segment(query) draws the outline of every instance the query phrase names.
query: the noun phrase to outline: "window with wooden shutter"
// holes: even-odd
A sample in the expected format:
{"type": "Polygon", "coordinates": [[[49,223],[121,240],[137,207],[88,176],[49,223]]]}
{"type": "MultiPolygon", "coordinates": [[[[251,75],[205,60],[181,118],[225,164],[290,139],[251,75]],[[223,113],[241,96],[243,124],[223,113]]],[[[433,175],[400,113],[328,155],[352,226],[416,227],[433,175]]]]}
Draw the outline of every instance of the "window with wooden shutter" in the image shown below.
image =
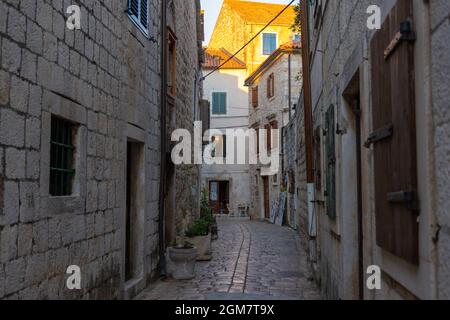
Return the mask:
{"type": "Polygon", "coordinates": [[[373,130],[366,142],[366,147],[374,147],[374,162],[376,229],[377,244],[385,250],[414,264],[418,264],[418,208],[416,146],[414,79],[414,48],[413,44],[414,36],[412,29],[413,13],[412,1],[406,0],[398,0],[381,28],[374,36],[371,42],[372,84],[372,112],[373,130]]]}
{"type": "Polygon", "coordinates": [[[4,201],[4,184],[3,177],[0,173],[0,215],[4,214],[3,213],[4,201]]]}
{"type": "Polygon", "coordinates": [[[322,179],[321,158],[321,127],[317,127],[314,132],[313,148],[314,152],[314,175],[315,187],[317,191],[321,191],[322,187],[322,179]]]}
{"type": "Polygon", "coordinates": [[[267,94],[267,98],[271,99],[274,95],[274,73],[270,74],[267,80],[267,86],[266,90],[267,94]]]}
{"type": "Polygon", "coordinates": [[[227,113],[227,93],[225,92],[213,92],[212,95],[212,114],[215,115],[226,115],[227,113]]]}
{"type": "MultiPolygon", "coordinates": [[[[278,147],[278,136],[276,131],[271,131],[270,135],[271,143],[271,148],[270,150],[278,147]]],[[[274,120],[270,122],[270,129],[273,130],[278,130],[278,121],[274,120]]]]}
{"type": "Polygon", "coordinates": [[[258,86],[252,88],[252,105],[255,109],[256,108],[258,107],[258,86]]]}
{"type": "Polygon", "coordinates": [[[169,26],[167,29],[167,48],[168,52],[167,57],[167,67],[168,65],[167,79],[168,93],[175,96],[176,92],[176,62],[177,64],[176,55],[176,44],[177,38],[174,32],[169,26]]]}
{"type": "Polygon", "coordinates": [[[148,37],[148,25],[149,25],[148,21],[149,15],[148,0],[128,0],[128,15],[130,18],[143,33],[148,37]]]}
{"type": "Polygon", "coordinates": [[[326,136],[325,142],[326,144],[326,193],[325,191],[326,198],[327,214],[330,218],[335,219],[336,217],[336,197],[335,166],[336,162],[335,149],[335,114],[334,107],[332,104],[328,109],[325,116],[326,136]]]}
{"type": "Polygon", "coordinates": [[[268,153],[271,150],[272,146],[271,139],[272,141],[271,132],[271,126],[272,125],[269,124],[265,125],[266,135],[266,146],[268,153]]]}

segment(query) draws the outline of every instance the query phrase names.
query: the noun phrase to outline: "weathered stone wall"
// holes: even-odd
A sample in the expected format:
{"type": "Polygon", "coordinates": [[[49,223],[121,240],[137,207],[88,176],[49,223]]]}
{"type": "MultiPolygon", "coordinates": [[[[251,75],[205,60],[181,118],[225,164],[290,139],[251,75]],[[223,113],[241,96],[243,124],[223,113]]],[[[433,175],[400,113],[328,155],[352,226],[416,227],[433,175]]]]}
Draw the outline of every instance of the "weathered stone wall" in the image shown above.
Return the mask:
{"type": "MultiPolygon", "coordinates": [[[[370,71],[373,66],[370,62],[370,40],[374,33],[366,27],[366,21],[369,16],[366,12],[369,5],[380,5],[383,21],[396,1],[391,0],[378,1],[324,1],[323,19],[316,30],[312,30],[312,93],[314,116],[314,127],[324,128],[324,112],[331,106],[335,108],[337,124],[341,133],[336,135],[336,194],[337,220],[329,219],[324,213],[326,208],[321,209],[318,217],[319,227],[318,246],[320,253],[319,267],[323,296],[331,298],[357,298],[357,218],[355,214],[355,169],[356,165],[355,146],[355,119],[352,109],[343,98],[342,94],[354,75],[359,74],[362,114],[361,127],[363,140],[372,132],[370,71]]],[[[445,73],[445,57],[448,50],[442,30],[448,30],[448,6],[446,2],[426,3],[414,0],[414,21],[417,34],[415,49],[416,93],[416,113],[418,134],[418,172],[421,212],[419,227],[419,243],[420,263],[416,268],[376,247],[375,233],[373,151],[362,148],[362,182],[364,223],[364,269],[369,265],[379,265],[383,271],[382,290],[378,291],[365,290],[365,297],[376,299],[417,297],[422,298],[432,298],[446,295],[437,283],[444,283],[448,276],[446,265],[448,264],[447,227],[442,228],[439,242],[440,274],[434,274],[437,263],[434,253],[434,245],[430,235],[435,234],[433,194],[437,194],[437,213],[441,212],[439,222],[446,226],[446,207],[442,195],[448,190],[447,183],[445,147],[448,124],[446,115],[448,96],[443,88],[448,82],[448,77],[445,73]],[[427,85],[433,92],[433,111],[429,103],[427,85]],[[432,163],[435,167],[437,180],[433,181],[432,163]],[[428,21],[431,12],[431,31],[428,21]],[[430,67],[433,72],[430,81],[429,74],[430,67]]],[[[322,151],[322,187],[325,181],[325,153],[322,151]]],[[[317,196],[320,201],[326,199],[323,192],[317,196]]]]}
{"type": "Polygon", "coordinates": [[[450,37],[449,33],[450,23],[450,2],[443,0],[430,2],[431,34],[431,73],[432,95],[432,105],[434,125],[434,148],[435,148],[436,196],[435,194],[437,222],[441,228],[438,246],[438,269],[437,273],[438,289],[438,298],[442,299],[446,299],[450,298],[450,219],[449,209],[450,205],[448,194],[449,194],[450,178],[449,172],[450,160],[450,66],[450,37]]]}
{"type": "MultiPolygon", "coordinates": [[[[288,67],[288,53],[285,53],[260,75],[260,76],[251,86],[249,90],[249,106],[250,110],[249,123],[249,128],[258,129],[264,129],[266,125],[273,121],[277,121],[279,130],[278,136],[273,138],[272,146],[277,146],[279,151],[281,147],[281,129],[289,122],[289,94],[288,90],[289,86],[288,67]],[[267,79],[273,73],[274,75],[274,96],[270,98],[267,97],[267,79]],[[252,107],[252,88],[258,86],[258,108],[252,107]]],[[[258,165],[250,165],[250,177],[252,198],[251,203],[251,215],[255,218],[262,218],[264,215],[263,198],[263,182],[261,176],[261,172],[258,171],[258,165]]],[[[291,101],[292,105],[298,101],[301,85],[301,77],[299,77],[301,70],[301,58],[300,54],[291,54],[291,101]]],[[[269,177],[269,188],[270,206],[279,199],[279,195],[281,191],[280,184],[283,177],[281,170],[282,169],[281,156],[275,181],[273,175],[269,177]]],[[[261,146],[266,144],[265,138],[260,140],[260,153],[262,150],[261,146]]]]}
{"type": "MultiPolygon", "coordinates": [[[[196,1],[172,0],[168,6],[168,24],[172,29],[177,37],[176,46],[176,86],[175,103],[173,109],[168,110],[170,117],[174,117],[174,128],[180,128],[189,129],[193,138],[193,124],[194,120],[198,119],[198,104],[201,95],[200,84],[200,79],[201,75],[200,71],[201,63],[199,55],[201,43],[197,36],[197,12],[196,1]]],[[[174,208],[176,228],[174,228],[180,232],[185,229],[188,224],[199,215],[200,184],[199,177],[199,165],[183,165],[181,166],[175,166],[175,177],[173,186],[175,199],[173,199],[175,204],[174,208]]]]}
{"type": "MultiPolygon", "coordinates": [[[[51,298],[59,299],[80,298],[115,298],[133,295],[142,288],[157,274],[158,258],[158,208],[160,145],[159,140],[160,66],[160,1],[150,1],[150,36],[157,40],[157,44],[146,38],[130,20],[125,12],[127,1],[102,1],[98,0],[78,1],[81,8],[81,30],[71,31],[65,27],[68,1],[30,0],[1,0],[0,8],[0,189],[6,191],[0,209],[0,298],[18,299],[51,298]],[[124,277],[126,149],[128,138],[141,142],[143,150],[143,165],[141,174],[143,183],[142,203],[143,223],[139,229],[143,249],[140,262],[142,273],[136,285],[125,285],[124,277]],[[49,168],[50,118],[52,113],[78,123],[79,128],[77,134],[76,191],[72,197],[54,198],[49,196],[48,181],[49,168]],[[66,287],[66,270],[69,265],[80,265],[82,276],[82,290],[69,291],[66,287]]],[[[177,27],[179,31],[177,121],[181,126],[192,127],[194,105],[193,75],[198,69],[197,13],[195,1],[177,1],[177,27]]],[[[179,205],[187,204],[197,176],[197,169],[193,168],[187,181],[182,169],[179,178],[184,184],[179,193],[179,205]]]]}

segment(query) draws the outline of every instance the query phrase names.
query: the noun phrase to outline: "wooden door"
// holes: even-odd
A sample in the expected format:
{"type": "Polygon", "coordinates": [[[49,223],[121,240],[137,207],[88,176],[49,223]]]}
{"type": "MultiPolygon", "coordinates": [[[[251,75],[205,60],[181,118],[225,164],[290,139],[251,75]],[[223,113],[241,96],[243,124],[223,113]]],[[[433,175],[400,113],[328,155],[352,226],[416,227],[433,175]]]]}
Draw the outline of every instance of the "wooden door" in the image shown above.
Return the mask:
{"type": "Polygon", "coordinates": [[[217,181],[211,181],[209,185],[209,200],[211,208],[212,208],[214,213],[219,213],[220,209],[219,190],[219,182],[217,181]]]}
{"type": "Polygon", "coordinates": [[[377,32],[371,42],[372,84],[373,132],[366,141],[366,147],[374,149],[375,208],[376,212],[376,232],[377,244],[385,250],[414,264],[418,264],[418,209],[415,110],[414,81],[414,66],[413,1],[407,0],[398,0],[396,4],[383,24],[381,30],[377,32]]]}
{"type": "Polygon", "coordinates": [[[264,178],[263,176],[264,200],[264,215],[265,219],[270,219],[270,202],[269,183],[269,179],[266,175],[264,178]]]}

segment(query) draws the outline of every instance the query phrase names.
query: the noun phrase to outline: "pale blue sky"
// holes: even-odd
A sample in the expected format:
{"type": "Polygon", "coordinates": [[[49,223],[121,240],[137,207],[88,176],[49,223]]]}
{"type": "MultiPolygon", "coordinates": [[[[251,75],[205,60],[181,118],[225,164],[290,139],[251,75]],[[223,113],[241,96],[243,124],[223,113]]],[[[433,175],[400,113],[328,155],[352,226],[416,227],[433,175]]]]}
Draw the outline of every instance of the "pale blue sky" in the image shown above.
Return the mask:
{"type": "MultiPolygon", "coordinates": [[[[205,40],[204,44],[206,45],[208,44],[218,16],[223,0],[201,0],[201,5],[205,12],[205,40]]],[[[291,0],[247,0],[245,1],[262,2],[273,3],[284,4],[288,4],[291,0]]]]}

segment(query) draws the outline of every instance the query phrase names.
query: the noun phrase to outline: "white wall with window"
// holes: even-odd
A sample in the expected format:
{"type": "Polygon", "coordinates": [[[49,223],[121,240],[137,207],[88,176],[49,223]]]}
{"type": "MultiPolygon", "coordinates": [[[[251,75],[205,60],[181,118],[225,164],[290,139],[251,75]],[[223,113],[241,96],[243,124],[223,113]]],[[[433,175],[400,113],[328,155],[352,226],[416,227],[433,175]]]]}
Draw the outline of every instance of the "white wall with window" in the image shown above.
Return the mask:
{"type": "Polygon", "coordinates": [[[213,116],[216,115],[226,115],[227,113],[228,93],[225,91],[215,91],[211,92],[211,101],[210,99],[211,105],[211,112],[213,116]]]}

